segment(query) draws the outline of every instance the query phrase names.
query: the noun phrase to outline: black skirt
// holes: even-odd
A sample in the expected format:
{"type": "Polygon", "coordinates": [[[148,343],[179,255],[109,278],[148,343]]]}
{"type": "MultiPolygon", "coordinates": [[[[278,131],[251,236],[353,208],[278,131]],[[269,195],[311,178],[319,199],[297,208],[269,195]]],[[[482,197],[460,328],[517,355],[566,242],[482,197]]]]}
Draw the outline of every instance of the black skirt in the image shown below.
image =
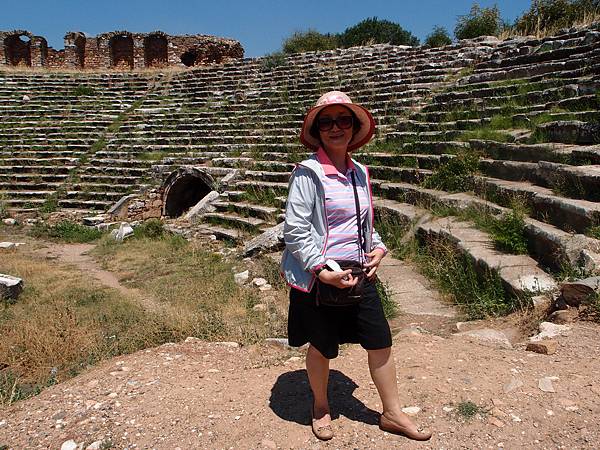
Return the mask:
{"type": "Polygon", "coordinates": [[[324,356],[329,359],[338,357],[339,345],[345,343],[356,343],[368,350],[380,349],[390,347],[392,343],[390,328],[384,314],[375,283],[367,283],[362,301],[358,305],[343,307],[316,305],[316,283],[312,290],[309,294],[293,288],[290,292],[290,300],[288,320],[288,341],[291,346],[302,346],[308,342],[316,348],[324,356]]]}

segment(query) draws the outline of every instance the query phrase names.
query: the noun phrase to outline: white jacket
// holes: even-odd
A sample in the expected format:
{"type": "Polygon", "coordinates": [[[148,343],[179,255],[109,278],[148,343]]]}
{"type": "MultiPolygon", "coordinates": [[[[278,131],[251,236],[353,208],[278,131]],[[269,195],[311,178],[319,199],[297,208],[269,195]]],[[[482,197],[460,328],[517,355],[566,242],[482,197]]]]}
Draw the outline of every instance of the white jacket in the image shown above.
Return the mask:
{"type": "MultiPolygon", "coordinates": [[[[322,166],[314,153],[307,159],[298,164],[293,171],[289,181],[289,187],[286,208],[284,230],[284,241],[286,246],[282,256],[281,269],[282,274],[288,284],[293,287],[308,293],[312,288],[316,276],[310,270],[325,263],[324,254],[326,250],[329,230],[327,228],[327,214],[325,204],[325,192],[320,178],[325,175],[322,166]]],[[[372,193],[368,171],[366,167],[352,159],[356,167],[357,184],[365,185],[369,187],[367,216],[363,228],[367,253],[378,247],[388,251],[373,226],[374,217],[372,193]]]]}

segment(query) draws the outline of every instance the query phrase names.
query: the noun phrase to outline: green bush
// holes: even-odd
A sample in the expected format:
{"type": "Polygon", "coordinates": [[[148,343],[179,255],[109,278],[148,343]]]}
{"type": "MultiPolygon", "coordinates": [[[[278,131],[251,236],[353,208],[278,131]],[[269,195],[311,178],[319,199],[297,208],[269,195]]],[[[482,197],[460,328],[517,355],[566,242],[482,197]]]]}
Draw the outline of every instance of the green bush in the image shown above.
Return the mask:
{"type": "Polygon", "coordinates": [[[134,229],[134,236],[137,238],[141,238],[156,239],[164,237],[165,231],[162,222],[158,219],[153,218],[146,221],[141,224],[134,229]]]}
{"type": "Polygon", "coordinates": [[[329,50],[338,47],[337,37],[335,35],[327,34],[323,34],[313,29],[310,29],[306,31],[296,31],[289,37],[284,40],[282,48],[284,54],[288,54],[299,53],[303,52],[329,50]]]}
{"type": "Polygon", "coordinates": [[[95,91],[92,87],[88,86],[78,86],[73,90],[73,94],[75,97],[86,96],[90,96],[95,95],[95,91]]]}
{"type": "Polygon", "coordinates": [[[93,241],[101,237],[102,236],[102,232],[96,229],[65,220],[53,226],[41,223],[35,224],[30,233],[33,237],[54,240],[71,243],[83,243],[93,241]]]}
{"type": "Polygon", "coordinates": [[[265,71],[269,71],[274,69],[278,67],[284,66],[286,63],[286,57],[284,53],[277,51],[279,52],[274,52],[270,54],[265,55],[265,56],[261,61],[261,68],[265,71]]]}
{"type": "Polygon", "coordinates": [[[435,26],[432,32],[426,37],[425,44],[430,47],[441,47],[452,44],[452,40],[447,30],[443,27],[439,26],[435,26]]]}
{"type": "Polygon", "coordinates": [[[478,163],[479,159],[477,155],[465,153],[453,158],[443,164],[429,177],[423,182],[423,186],[427,188],[437,189],[452,192],[463,192],[472,190],[474,186],[474,174],[478,169],[478,163]]]}
{"type": "Polygon", "coordinates": [[[495,5],[489,8],[482,8],[475,2],[471,7],[470,14],[459,16],[454,32],[456,39],[470,39],[482,36],[486,36],[490,35],[495,36],[499,34],[502,29],[502,21],[500,17],[499,8],[495,5]]]}
{"type": "Polygon", "coordinates": [[[411,33],[402,28],[399,24],[386,20],[381,20],[376,17],[368,18],[349,28],[339,35],[339,41],[343,47],[348,47],[373,44],[374,43],[389,43],[395,45],[406,45],[415,46],[419,45],[419,40],[411,33]]]}
{"type": "Polygon", "coordinates": [[[562,28],[571,26],[578,22],[584,22],[587,17],[600,14],[600,1],[596,0],[538,0],[532,2],[531,8],[515,21],[514,30],[523,34],[539,34],[545,32],[550,32],[562,28]]]}

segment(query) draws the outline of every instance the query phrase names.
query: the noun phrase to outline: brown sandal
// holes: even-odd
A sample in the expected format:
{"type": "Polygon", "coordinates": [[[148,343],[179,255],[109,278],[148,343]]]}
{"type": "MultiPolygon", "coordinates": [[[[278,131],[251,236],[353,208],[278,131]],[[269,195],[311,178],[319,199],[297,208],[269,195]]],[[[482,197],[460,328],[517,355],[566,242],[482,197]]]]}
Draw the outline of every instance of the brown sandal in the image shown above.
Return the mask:
{"type": "Polygon", "coordinates": [[[379,428],[382,430],[390,433],[402,435],[410,439],[421,441],[426,441],[430,439],[433,433],[429,432],[422,432],[417,429],[410,429],[406,427],[398,425],[387,418],[382,414],[380,417],[379,428]]]}
{"type": "Polygon", "coordinates": [[[314,417],[314,404],[311,413],[311,422],[313,434],[319,439],[325,441],[332,439],[334,436],[333,430],[331,424],[323,426],[318,426],[314,417]]]}

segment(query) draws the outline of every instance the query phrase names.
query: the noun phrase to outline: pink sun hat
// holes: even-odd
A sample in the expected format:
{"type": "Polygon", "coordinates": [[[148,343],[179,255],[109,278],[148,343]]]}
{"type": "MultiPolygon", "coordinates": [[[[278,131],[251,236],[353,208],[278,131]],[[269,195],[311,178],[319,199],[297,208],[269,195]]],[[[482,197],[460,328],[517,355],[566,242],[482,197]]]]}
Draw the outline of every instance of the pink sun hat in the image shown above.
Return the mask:
{"type": "Polygon", "coordinates": [[[353,103],[348,95],[340,91],[330,91],[321,96],[318,100],[315,107],[309,110],[305,116],[300,136],[300,140],[308,149],[317,150],[321,145],[321,141],[310,133],[311,128],[319,112],[328,106],[335,105],[342,105],[352,111],[361,125],[359,130],[355,132],[348,146],[348,151],[354,150],[369,142],[375,131],[375,122],[370,112],[362,106],[353,103]]]}

